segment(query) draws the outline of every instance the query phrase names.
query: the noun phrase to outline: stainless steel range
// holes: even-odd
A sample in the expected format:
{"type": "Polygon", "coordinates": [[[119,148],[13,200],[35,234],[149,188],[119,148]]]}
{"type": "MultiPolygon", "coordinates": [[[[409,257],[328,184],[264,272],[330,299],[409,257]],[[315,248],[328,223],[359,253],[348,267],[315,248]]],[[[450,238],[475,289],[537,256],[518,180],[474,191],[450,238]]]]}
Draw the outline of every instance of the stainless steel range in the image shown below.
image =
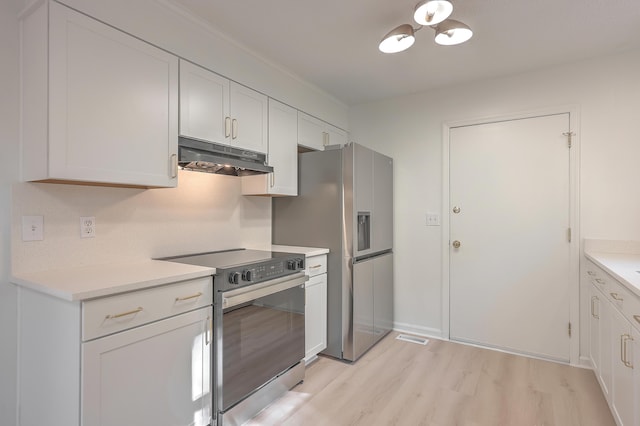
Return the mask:
{"type": "Polygon", "coordinates": [[[289,253],[239,249],[226,251],[205,253],[168,258],[163,260],[217,268],[214,277],[214,355],[213,359],[214,411],[218,426],[239,425],[252,417],[264,407],[304,379],[304,334],[305,284],[307,277],[304,272],[304,257],[289,253]]]}

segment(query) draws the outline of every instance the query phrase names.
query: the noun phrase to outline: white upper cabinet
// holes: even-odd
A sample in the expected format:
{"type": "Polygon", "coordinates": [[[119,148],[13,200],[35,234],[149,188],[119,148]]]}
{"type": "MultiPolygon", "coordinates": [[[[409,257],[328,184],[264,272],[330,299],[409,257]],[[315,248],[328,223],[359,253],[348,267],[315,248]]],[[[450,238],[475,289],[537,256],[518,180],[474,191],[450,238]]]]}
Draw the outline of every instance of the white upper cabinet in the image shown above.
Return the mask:
{"type": "Polygon", "coordinates": [[[343,145],[347,143],[347,133],[340,129],[314,117],[299,111],[298,118],[298,144],[311,149],[319,150],[323,150],[326,145],[343,145]]]}
{"type": "Polygon", "coordinates": [[[268,97],[256,91],[231,81],[230,86],[231,135],[231,145],[241,148],[263,153],[267,153],[268,147],[267,133],[268,125],[268,97]]]}
{"type": "Polygon", "coordinates": [[[155,47],[54,2],[46,2],[22,20],[22,45],[23,95],[22,120],[23,178],[28,181],[75,182],[144,187],[172,187],[177,185],[178,88],[178,58],[155,47]]]}
{"type": "Polygon", "coordinates": [[[229,91],[230,81],[219,75],[185,61],[180,60],[180,131],[181,135],[203,140],[225,144],[229,143],[231,128],[229,105],[229,91]]]}
{"type": "Polygon", "coordinates": [[[268,145],[267,141],[268,99],[265,95],[229,80],[208,70],[185,61],[180,61],[180,135],[263,153],[267,152],[268,145]]]}
{"type": "Polygon", "coordinates": [[[242,178],[242,190],[244,195],[284,195],[293,196],[297,195],[298,167],[297,158],[298,110],[269,98],[269,112],[268,125],[269,145],[268,162],[274,169],[273,173],[262,175],[246,176],[242,178]]]}

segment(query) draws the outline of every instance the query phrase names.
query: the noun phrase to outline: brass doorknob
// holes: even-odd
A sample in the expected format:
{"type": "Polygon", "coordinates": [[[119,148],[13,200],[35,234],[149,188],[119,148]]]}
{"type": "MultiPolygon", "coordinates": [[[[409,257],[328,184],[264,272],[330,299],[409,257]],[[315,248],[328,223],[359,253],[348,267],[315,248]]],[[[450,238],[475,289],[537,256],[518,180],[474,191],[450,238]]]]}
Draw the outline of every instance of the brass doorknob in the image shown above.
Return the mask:
{"type": "Polygon", "coordinates": [[[458,248],[461,246],[461,242],[457,240],[455,240],[454,242],[453,240],[452,246],[457,249],[458,248]]]}

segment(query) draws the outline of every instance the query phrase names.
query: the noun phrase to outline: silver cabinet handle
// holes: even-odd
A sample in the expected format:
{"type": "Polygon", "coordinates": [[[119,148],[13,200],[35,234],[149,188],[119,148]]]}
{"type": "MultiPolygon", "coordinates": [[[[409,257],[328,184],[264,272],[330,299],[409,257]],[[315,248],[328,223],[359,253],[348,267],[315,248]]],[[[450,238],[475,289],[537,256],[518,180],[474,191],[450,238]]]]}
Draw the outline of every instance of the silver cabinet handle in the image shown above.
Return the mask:
{"type": "Polygon", "coordinates": [[[133,309],[133,310],[117,314],[112,314],[106,315],[105,319],[114,319],[130,315],[134,315],[144,310],[143,309],[142,307],[137,307],[139,308],[133,309]]]}
{"type": "Polygon", "coordinates": [[[209,345],[211,341],[212,325],[212,318],[209,316],[207,316],[206,321],[206,326],[207,328],[205,334],[205,345],[209,345]]]}
{"type": "Polygon", "coordinates": [[[590,276],[596,276],[596,273],[593,271],[589,271],[591,270],[587,271],[587,274],[590,276]]]}
{"type": "Polygon", "coordinates": [[[175,302],[185,301],[188,300],[197,298],[203,295],[201,294],[203,293],[199,292],[197,293],[189,296],[183,297],[177,297],[175,298],[175,302]]]}
{"type": "Polygon", "coordinates": [[[319,264],[318,265],[314,265],[309,267],[311,269],[316,269],[321,267],[323,265],[319,264]]]}
{"type": "Polygon", "coordinates": [[[620,297],[619,297],[617,293],[611,292],[610,294],[613,299],[617,301],[623,301],[624,299],[620,297]]]}
{"type": "Polygon", "coordinates": [[[639,324],[640,322],[640,315],[633,315],[633,317],[639,324]]]}
{"type": "Polygon", "coordinates": [[[621,334],[621,360],[626,367],[633,369],[633,364],[629,361],[627,359],[627,341],[629,340],[633,341],[634,340],[631,336],[627,334],[623,334],[622,336],[621,334]]]}
{"type": "Polygon", "coordinates": [[[236,139],[238,135],[238,123],[237,119],[232,119],[231,131],[231,135],[232,139],[236,139]]]}
{"type": "Polygon", "coordinates": [[[225,137],[227,138],[230,136],[231,132],[231,118],[229,117],[225,117],[225,137]]]}
{"type": "Polygon", "coordinates": [[[177,154],[172,154],[170,158],[170,174],[171,178],[175,178],[177,177],[178,167],[177,154]]]}
{"type": "Polygon", "coordinates": [[[602,279],[599,278],[594,280],[599,284],[604,285],[605,283],[606,282],[602,279]]]}
{"type": "Polygon", "coordinates": [[[595,314],[595,310],[594,306],[596,301],[600,302],[599,301],[599,299],[597,296],[593,296],[591,299],[591,314],[593,318],[599,319],[599,315],[595,314]]]}

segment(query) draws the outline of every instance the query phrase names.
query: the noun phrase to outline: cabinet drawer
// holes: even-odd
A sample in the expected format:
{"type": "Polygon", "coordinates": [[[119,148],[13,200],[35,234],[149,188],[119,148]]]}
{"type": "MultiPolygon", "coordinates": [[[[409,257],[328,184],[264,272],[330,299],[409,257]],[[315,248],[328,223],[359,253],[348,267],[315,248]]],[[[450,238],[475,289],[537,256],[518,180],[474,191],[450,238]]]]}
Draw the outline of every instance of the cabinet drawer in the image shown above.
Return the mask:
{"type": "Polygon", "coordinates": [[[93,300],[82,303],[82,340],[85,341],[131,328],[212,304],[212,277],[203,277],[197,279],[93,300]]]}
{"type": "Polygon", "coordinates": [[[323,255],[312,256],[307,258],[306,261],[307,268],[306,269],[306,274],[312,277],[316,275],[322,274],[327,272],[327,257],[324,253],[323,255]]]}

